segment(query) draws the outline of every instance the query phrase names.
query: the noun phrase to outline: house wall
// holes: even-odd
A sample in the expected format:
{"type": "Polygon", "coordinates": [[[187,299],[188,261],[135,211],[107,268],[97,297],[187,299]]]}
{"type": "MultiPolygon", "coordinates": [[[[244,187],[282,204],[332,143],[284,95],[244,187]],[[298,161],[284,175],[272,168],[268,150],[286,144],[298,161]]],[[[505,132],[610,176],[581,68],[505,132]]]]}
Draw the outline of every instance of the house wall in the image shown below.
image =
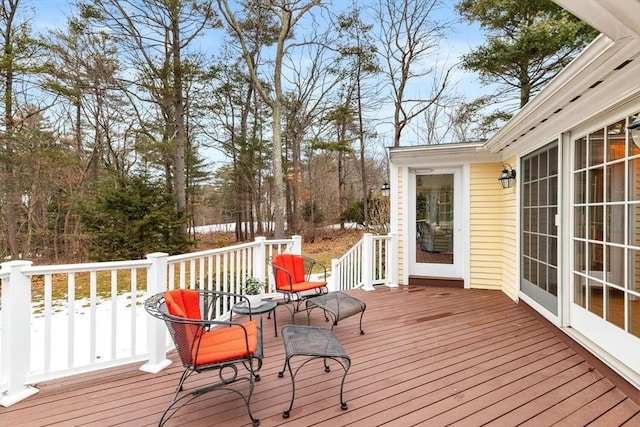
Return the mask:
{"type": "MultiPolygon", "coordinates": [[[[514,188],[506,189],[501,189],[502,203],[502,223],[501,227],[502,259],[502,291],[514,300],[518,299],[518,257],[519,252],[518,247],[518,225],[519,217],[517,213],[518,207],[516,185],[514,188]]],[[[511,157],[505,161],[518,171],[518,162],[516,157],[511,157]]]]}
{"type": "MultiPolygon", "coordinates": [[[[502,168],[502,163],[484,163],[480,164],[472,164],[470,168],[470,237],[469,248],[470,288],[502,290],[512,299],[517,300],[516,273],[516,243],[515,239],[516,221],[516,193],[515,188],[503,189],[497,180],[502,168]]],[[[506,161],[511,165],[515,165],[515,157],[506,161]]]]}

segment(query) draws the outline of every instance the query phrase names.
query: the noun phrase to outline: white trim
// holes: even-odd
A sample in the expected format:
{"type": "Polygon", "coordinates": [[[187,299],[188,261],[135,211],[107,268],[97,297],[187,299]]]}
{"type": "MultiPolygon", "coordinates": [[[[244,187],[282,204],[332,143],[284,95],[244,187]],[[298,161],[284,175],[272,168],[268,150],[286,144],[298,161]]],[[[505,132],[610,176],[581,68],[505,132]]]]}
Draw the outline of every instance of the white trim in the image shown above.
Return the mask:
{"type": "Polygon", "coordinates": [[[447,144],[399,147],[388,148],[389,159],[391,163],[401,166],[405,166],[415,169],[428,169],[450,167],[457,167],[467,162],[480,163],[486,163],[499,162],[501,158],[500,154],[488,152],[484,147],[484,143],[459,143],[457,144],[447,144]]]}
{"type": "Polygon", "coordinates": [[[559,318],[552,313],[544,307],[538,303],[530,297],[521,291],[518,291],[518,295],[521,300],[531,307],[539,314],[555,326],[560,328],[561,326],[559,318]]]}
{"type": "MultiPolygon", "coordinates": [[[[416,275],[458,278],[463,278],[465,273],[467,246],[465,239],[469,237],[463,234],[463,230],[468,229],[468,223],[462,209],[468,209],[467,202],[469,191],[468,185],[469,180],[465,178],[463,164],[456,167],[435,168],[424,175],[431,175],[452,174],[454,191],[453,198],[454,211],[453,238],[454,253],[453,258],[453,264],[431,264],[417,263],[415,256],[417,249],[417,244],[415,240],[415,226],[416,222],[415,213],[415,204],[411,204],[405,212],[406,229],[407,251],[405,259],[409,270],[416,275]]],[[[415,200],[416,188],[416,177],[420,170],[409,170],[408,174],[407,199],[415,200]]]]}
{"type": "Polygon", "coordinates": [[[572,137],[571,132],[565,132],[560,137],[558,153],[561,159],[560,164],[559,176],[561,184],[559,187],[560,194],[558,196],[558,232],[559,244],[557,248],[560,262],[558,266],[559,294],[559,318],[561,326],[565,327],[570,325],[570,306],[574,295],[572,273],[573,246],[571,237],[574,224],[570,197],[574,194],[571,190],[573,187],[573,163],[574,159],[571,145],[572,137]],[[561,261],[566,259],[566,263],[561,261]]]}
{"type": "Polygon", "coordinates": [[[471,244],[470,246],[471,236],[470,226],[471,222],[470,203],[470,187],[471,167],[470,163],[465,163],[462,167],[462,181],[461,190],[464,192],[459,199],[462,206],[462,219],[463,231],[459,233],[463,238],[464,250],[460,249],[460,256],[465,257],[461,260],[462,272],[462,277],[464,280],[464,288],[469,289],[471,288],[470,266],[471,244]]]}
{"type": "Polygon", "coordinates": [[[626,1],[578,0],[552,0],[557,4],[577,17],[582,20],[589,23],[592,27],[615,40],[630,37],[640,38],[640,7],[640,3],[636,0],[626,1]]]}
{"type": "MultiPolygon", "coordinates": [[[[636,91],[635,95],[629,97],[622,102],[617,102],[610,105],[607,109],[595,113],[590,116],[588,120],[572,127],[571,133],[570,145],[576,139],[587,136],[587,135],[627,117],[640,111],[640,91],[636,91]]],[[[640,76],[637,83],[640,87],[640,76]]],[[[573,162],[570,169],[573,170],[573,162]]]]}
{"type": "Polygon", "coordinates": [[[576,331],[581,343],[585,343],[587,348],[637,387],[640,388],[640,340],[616,326],[605,321],[598,316],[575,304],[571,304],[571,316],[574,325],[566,329],[576,331]]]}

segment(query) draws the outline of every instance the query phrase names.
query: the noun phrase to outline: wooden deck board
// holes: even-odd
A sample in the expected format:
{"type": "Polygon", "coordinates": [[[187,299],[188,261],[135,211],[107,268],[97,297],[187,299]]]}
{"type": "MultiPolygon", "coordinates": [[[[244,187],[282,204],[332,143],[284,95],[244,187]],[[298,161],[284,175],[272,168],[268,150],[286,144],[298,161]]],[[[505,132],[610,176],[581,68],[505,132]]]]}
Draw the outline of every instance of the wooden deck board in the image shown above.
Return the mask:
{"type": "MultiPolygon", "coordinates": [[[[296,397],[290,418],[282,419],[282,411],[288,407],[291,396],[291,380],[287,371],[282,379],[276,375],[283,368],[284,354],[281,337],[274,337],[273,322],[264,318],[264,361],[251,403],[253,414],[261,419],[261,426],[374,426],[447,425],[470,426],[557,425],[631,426],[640,425],[640,406],[616,387],[527,310],[495,291],[419,287],[380,288],[373,292],[349,291],[367,303],[363,324],[365,335],[359,335],[359,316],[341,320],[333,330],[351,357],[352,363],[345,382],[344,395],[349,410],[340,410],[339,390],[342,370],[336,362],[330,363],[333,371],[325,373],[320,359],[305,365],[296,376],[296,397]]],[[[138,371],[141,363],[50,381],[39,385],[39,393],[8,408],[0,408],[0,426],[155,426],[171,398],[182,369],[173,353],[174,364],[156,375],[138,371]]],[[[243,401],[235,393],[213,392],[196,399],[170,419],[166,426],[251,426],[243,401]]],[[[209,374],[195,374],[186,382],[187,387],[207,384],[209,374]]],[[[278,307],[279,329],[291,319],[284,307],[278,307]]],[[[319,310],[312,315],[312,325],[329,327],[319,310]]],[[[295,323],[306,324],[306,314],[298,313],[295,323]]]]}

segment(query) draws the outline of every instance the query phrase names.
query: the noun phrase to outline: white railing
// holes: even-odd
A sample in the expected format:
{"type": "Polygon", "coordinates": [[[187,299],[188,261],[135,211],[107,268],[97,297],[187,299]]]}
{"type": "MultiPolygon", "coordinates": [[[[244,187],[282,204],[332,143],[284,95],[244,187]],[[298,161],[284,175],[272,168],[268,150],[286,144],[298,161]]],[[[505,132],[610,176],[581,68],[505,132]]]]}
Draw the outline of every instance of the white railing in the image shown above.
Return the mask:
{"type": "Polygon", "coordinates": [[[385,236],[376,236],[366,232],[360,241],[346,252],[341,258],[332,261],[333,290],[345,290],[361,287],[365,290],[373,290],[375,285],[383,284],[387,286],[397,286],[397,268],[395,260],[397,261],[395,235],[391,233],[385,236]]]}
{"type": "Polygon", "coordinates": [[[261,237],[250,243],[223,248],[173,256],[162,253],[149,254],[146,260],[44,266],[33,266],[31,261],[12,261],[0,264],[0,277],[2,284],[0,323],[0,405],[8,406],[29,396],[38,390],[27,385],[50,379],[99,369],[140,360],[148,360],[141,369],[154,373],[168,365],[166,331],[164,325],[146,315],[142,304],[148,295],[174,288],[197,288],[217,289],[239,292],[244,277],[253,276],[268,284],[268,292],[273,289],[273,280],[266,267],[270,256],[283,252],[302,253],[302,239],[298,235],[291,239],[269,241],[261,237]]]}

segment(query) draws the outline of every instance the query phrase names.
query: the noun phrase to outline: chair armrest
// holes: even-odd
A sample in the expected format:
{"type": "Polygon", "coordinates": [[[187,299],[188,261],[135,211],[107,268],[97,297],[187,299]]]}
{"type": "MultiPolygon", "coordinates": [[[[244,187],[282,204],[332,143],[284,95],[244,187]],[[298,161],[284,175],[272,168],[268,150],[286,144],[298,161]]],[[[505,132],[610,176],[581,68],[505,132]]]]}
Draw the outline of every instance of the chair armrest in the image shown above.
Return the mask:
{"type": "Polygon", "coordinates": [[[323,275],[323,281],[327,282],[326,281],[327,273],[327,269],[325,265],[321,263],[317,260],[311,257],[303,256],[304,261],[305,265],[305,280],[310,281],[310,277],[313,272],[313,269],[317,266],[321,268],[323,275]]]}
{"type": "Polygon", "coordinates": [[[276,288],[278,288],[278,276],[282,274],[282,273],[286,274],[286,276],[288,280],[289,291],[293,293],[293,282],[291,273],[286,269],[282,267],[272,263],[270,263],[271,267],[273,268],[273,272],[274,278],[276,284],[276,288]]]}

